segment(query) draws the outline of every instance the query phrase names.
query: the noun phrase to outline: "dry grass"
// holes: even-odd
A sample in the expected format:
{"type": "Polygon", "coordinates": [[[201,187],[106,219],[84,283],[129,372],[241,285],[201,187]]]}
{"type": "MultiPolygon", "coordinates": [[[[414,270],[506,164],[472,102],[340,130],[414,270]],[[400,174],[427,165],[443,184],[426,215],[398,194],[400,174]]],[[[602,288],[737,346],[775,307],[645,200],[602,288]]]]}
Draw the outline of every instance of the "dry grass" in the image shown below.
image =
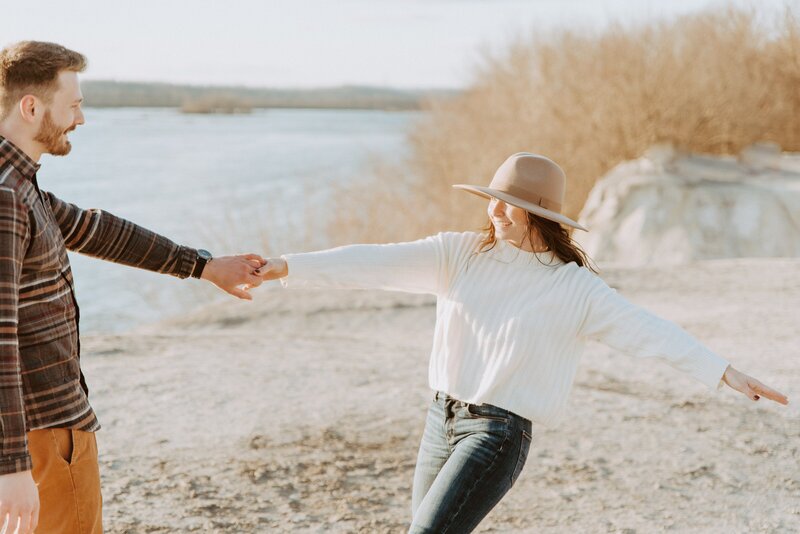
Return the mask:
{"type": "Polygon", "coordinates": [[[463,193],[452,191],[449,185],[460,182],[487,183],[498,165],[510,154],[521,150],[546,154],[560,163],[570,177],[566,213],[576,217],[595,181],[619,162],[641,156],[653,143],[668,142],[688,151],[717,154],[734,154],[755,141],[773,141],[788,151],[800,151],[800,28],[796,9],[788,8],[778,20],[764,20],[756,11],[731,8],[723,11],[706,12],[633,28],[617,25],[598,33],[568,31],[518,39],[501,56],[488,56],[477,70],[474,85],[455,99],[431,103],[426,117],[410,133],[411,154],[402,166],[377,166],[373,173],[382,176],[369,187],[341,192],[332,225],[335,243],[411,239],[443,229],[476,227],[484,217],[478,201],[463,193]]]}

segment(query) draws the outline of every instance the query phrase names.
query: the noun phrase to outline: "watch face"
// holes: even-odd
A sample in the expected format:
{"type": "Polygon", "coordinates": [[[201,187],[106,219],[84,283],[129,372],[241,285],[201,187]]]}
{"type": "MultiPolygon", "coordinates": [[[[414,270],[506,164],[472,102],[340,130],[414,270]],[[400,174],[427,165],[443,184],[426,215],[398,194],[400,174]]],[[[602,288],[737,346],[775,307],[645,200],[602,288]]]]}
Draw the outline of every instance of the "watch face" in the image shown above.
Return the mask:
{"type": "Polygon", "coordinates": [[[202,249],[198,249],[197,253],[199,257],[207,261],[211,259],[212,259],[212,255],[209,251],[202,249]]]}

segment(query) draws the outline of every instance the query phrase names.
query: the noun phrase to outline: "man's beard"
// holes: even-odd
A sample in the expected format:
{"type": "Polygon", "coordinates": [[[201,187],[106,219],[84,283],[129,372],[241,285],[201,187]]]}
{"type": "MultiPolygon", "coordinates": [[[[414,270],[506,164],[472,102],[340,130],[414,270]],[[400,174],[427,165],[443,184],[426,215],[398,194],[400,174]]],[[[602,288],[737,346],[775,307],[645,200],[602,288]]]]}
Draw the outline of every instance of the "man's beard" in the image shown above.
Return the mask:
{"type": "Polygon", "coordinates": [[[35,137],[35,141],[41,143],[44,147],[44,152],[57,156],[63,156],[68,154],[71,150],[71,144],[66,135],[67,132],[74,130],[74,127],[66,130],[56,125],[52,118],[50,111],[46,110],[39,130],[35,137]]]}

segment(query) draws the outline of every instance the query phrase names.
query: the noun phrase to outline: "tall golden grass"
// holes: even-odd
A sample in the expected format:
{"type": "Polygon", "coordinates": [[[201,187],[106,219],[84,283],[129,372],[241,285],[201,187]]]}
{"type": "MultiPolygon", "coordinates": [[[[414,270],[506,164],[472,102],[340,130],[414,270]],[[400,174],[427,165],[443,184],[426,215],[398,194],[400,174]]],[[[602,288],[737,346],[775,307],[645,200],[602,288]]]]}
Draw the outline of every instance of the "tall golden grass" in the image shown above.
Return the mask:
{"type": "Polygon", "coordinates": [[[594,33],[565,30],[545,36],[535,35],[517,39],[501,54],[487,57],[477,69],[474,83],[457,98],[429,103],[427,115],[409,133],[410,155],[401,165],[377,165],[373,173],[379,177],[369,186],[341,190],[329,230],[335,242],[410,240],[439,230],[473,228],[486,218],[480,201],[449,187],[458,182],[487,184],[496,168],[509,154],[523,150],[548,155],[563,166],[568,176],[567,214],[576,217],[595,181],[619,162],[639,157],[653,144],[667,142],[687,151],[716,154],[735,154],[756,141],[773,141],[787,151],[800,151],[800,28],[795,10],[788,6],[780,17],[767,20],[754,10],[735,8],[700,13],[632,28],[618,24],[594,33]]]}

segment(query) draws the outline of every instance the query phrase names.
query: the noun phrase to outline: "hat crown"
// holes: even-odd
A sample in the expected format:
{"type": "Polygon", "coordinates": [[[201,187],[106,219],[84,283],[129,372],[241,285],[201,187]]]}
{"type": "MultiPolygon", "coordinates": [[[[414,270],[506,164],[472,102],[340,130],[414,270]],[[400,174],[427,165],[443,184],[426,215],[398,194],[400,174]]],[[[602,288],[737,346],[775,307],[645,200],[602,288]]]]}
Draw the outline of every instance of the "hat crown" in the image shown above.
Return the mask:
{"type": "Polygon", "coordinates": [[[491,182],[489,187],[506,193],[525,201],[536,204],[556,212],[560,214],[564,199],[566,184],[566,177],[564,171],[553,161],[543,156],[534,154],[521,152],[510,156],[497,170],[491,182]]]}

